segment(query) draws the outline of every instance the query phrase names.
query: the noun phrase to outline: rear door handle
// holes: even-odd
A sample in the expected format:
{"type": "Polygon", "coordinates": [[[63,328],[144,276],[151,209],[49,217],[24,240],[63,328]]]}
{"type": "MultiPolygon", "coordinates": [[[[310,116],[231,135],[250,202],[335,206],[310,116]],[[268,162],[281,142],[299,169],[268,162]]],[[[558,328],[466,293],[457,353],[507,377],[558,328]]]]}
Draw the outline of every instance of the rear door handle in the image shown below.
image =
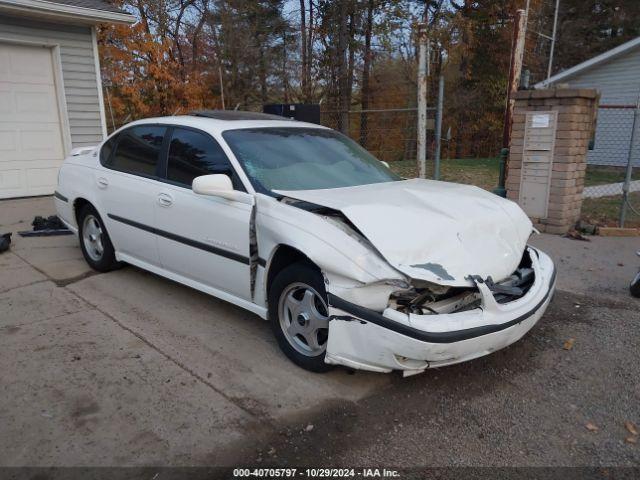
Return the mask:
{"type": "Polygon", "coordinates": [[[167,207],[171,206],[173,203],[173,197],[170,195],[166,193],[160,193],[158,196],[158,203],[160,206],[167,207]]]}
{"type": "Polygon", "coordinates": [[[96,181],[98,185],[98,187],[104,189],[108,187],[109,183],[107,179],[103,177],[99,177],[96,181]]]}

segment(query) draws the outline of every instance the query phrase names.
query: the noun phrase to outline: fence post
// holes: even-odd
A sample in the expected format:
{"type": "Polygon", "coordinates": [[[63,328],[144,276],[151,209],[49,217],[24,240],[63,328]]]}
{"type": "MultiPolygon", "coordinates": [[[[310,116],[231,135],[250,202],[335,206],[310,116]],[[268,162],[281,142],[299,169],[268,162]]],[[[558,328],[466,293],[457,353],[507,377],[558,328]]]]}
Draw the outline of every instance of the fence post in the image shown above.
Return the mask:
{"type": "Polygon", "coordinates": [[[418,26],[419,48],[418,77],[417,81],[418,89],[418,114],[417,137],[417,154],[419,174],[419,178],[426,178],[426,144],[427,140],[426,136],[427,120],[427,88],[428,66],[428,52],[427,25],[421,22],[418,26]]]}
{"type": "Polygon", "coordinates": [[[633,118],[631,136],[628,154],[628,162],[626,167],[625,178],[622,188],[622,200],[619,223],[620,227],[624,227],[625,222],[628,199],[633,167],[633,153],[636,137],[636,133],[638,124],[637,120],[640,110],[640,96],[637,100],[633,118]]]}
{"type": "Polygon", "coordinates": [[[434,173],[434,179],[439,181],[440,175],[441,144],[442,119],[443,115],[444,87],[444,76],[440,73],[438,87],[438,97],[436,114],[435,135],[434,173]]]}

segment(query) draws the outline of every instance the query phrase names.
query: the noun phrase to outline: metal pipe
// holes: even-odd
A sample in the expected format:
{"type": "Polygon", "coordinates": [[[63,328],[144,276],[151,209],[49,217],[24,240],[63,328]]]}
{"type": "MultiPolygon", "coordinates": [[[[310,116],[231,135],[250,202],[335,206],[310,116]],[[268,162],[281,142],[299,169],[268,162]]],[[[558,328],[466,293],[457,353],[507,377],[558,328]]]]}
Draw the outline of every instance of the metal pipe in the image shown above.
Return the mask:
{"type": "Polygon", "coordinates": [[[434,172],[434,179],[439,181],[440,175],[441,140],[443,110],[444,94],[444,76],[440,73],[438,85],[438,97],[436,113],[435,136],[434,172]]]}
{"type": "Polygon", "coordinates": [[[552,32],[550,53],[548,66],[547,79],[551,77],[552,68],[556,38],[557,29],[557,25],[559,6],[559,0],[556,0],[554,16],[553,28],[552,32]]]}
{"type": "Polygon", "coordinates": [[[428,51],[427,28],[426,22],[418,25],[419,48],[418,55],[418,97],[417,101],[418,107],[417,144],[417,155],[419,175],[420,178],[426,178],[426,144],[427,140],[426,136],[427,118],[427,88],[428,66],[428,51]]]}

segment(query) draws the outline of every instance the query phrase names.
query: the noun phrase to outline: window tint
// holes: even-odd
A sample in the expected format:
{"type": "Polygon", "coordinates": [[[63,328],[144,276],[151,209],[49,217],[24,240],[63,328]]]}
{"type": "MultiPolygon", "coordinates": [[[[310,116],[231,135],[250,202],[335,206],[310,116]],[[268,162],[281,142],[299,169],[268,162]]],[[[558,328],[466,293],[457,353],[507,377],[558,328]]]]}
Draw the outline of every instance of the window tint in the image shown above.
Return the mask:
{"type": "Polygon", "coordinates": [[[130,173],[147,175],[152,176],[156,175],[156,167],[159,160],[159,156],[166,129],[165,127],[157,126],[135,126],[121,133],[117,148],[110,164],[112,168],[130,173]]]}
{"type": "Polygon", "coordinates": [[[218,143],[208,135],[197,131],[175,128],[169,148],[167,172],[167,179],[191,187],[193,179],[201,175],[216,174],[227,174],[231,177],[235,189],[244,190],[234,172],[224,152],[218,143]]]}
{"type": "Polygon", "coordinates": [[[107,165],[109,162],[111,154],[119,136],[120,135],[115,135],[110,138],[107,142],[105,142],[101,149],[100,154],[100,161],[102,165],[107,165]]]}

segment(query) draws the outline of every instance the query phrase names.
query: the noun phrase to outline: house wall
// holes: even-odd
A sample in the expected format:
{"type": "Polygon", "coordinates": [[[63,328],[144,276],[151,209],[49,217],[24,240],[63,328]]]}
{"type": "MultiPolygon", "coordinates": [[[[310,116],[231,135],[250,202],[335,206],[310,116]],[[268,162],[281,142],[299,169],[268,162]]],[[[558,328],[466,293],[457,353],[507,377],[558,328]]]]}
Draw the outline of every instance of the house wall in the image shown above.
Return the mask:
{"type": "Polygon", "coordinates": [[[28,19],[10,17],[2,15],[0,19],[0,40],[21,41],[59,47],[61,62],[63,82],[72,147],[91,146],[101,142],[103,138],[103,129],[96,68],[91,27],[77,26],[41,22],[28,19]]]}
{"type": "MultiPolygon", "coordinates": [[[[568,79],[558,82],[567,84],[572,88],[595,88],[601,93],[600,105],[607,108],[600,108],[598,112],[597,126],[594,149],[588,153],[588,164],[624,166],[628,163],[632,134],[634,111],[628,108],[608,108],[612,106],[629,106],[636,105],[640,92],[640,48],[637,48],[609,61],[582,72],[568,79]]],[[[636,130],[633,142],[632,161],[634,165],[640,166],[640,119],[636,123],[636,130]]]]}

